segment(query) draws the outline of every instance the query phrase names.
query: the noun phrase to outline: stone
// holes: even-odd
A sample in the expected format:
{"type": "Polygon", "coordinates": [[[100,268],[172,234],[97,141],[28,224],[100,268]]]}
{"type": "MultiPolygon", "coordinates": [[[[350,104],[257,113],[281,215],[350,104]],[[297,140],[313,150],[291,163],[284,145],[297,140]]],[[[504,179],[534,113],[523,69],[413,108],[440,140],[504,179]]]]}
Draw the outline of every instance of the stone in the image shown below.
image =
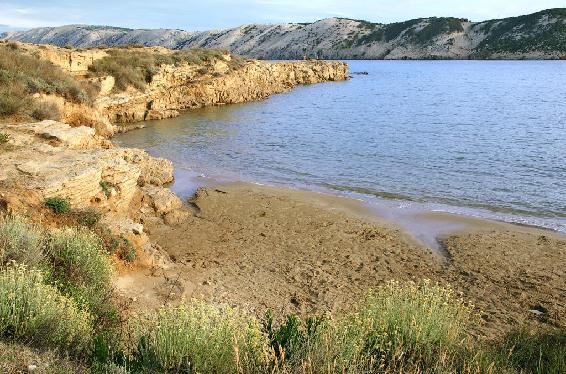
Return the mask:
{"type": "Polygon", "coordinates": [[[164,223],[170,226],[175,226],[181,224],[185,222],[192,216],[191,212],[190,212],[186,210],[178,209],[167,213],[164,217],[164,223]]]}
{"type": "Polygon", "coordinates": [[[180,208],[182,206],[182,202],[174,193],[167,189],[161,188],[157,193],[152,196],[153,200],[153,205],[157,213],[166,214],[180,208]]]}

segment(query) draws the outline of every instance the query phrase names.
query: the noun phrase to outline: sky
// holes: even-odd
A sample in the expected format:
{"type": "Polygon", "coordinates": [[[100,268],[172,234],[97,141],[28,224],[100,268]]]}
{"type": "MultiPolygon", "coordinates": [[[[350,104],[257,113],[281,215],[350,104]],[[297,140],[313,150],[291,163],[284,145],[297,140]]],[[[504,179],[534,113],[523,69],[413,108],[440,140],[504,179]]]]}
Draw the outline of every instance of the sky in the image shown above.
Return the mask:
{"type": "Polygon", "coordinates": [[[433,16],[450,16],[468,18],[475,21],[521,15],[549,8],[566,7],[566,0],[439,0],[435,1],[415,0],[242,0],[238,1],[222,0],[153,0],[149,1],[117,0],[0,0],[0,31],[19,30],[45,26],[57,26],[67,24],[111,25],[132,28],[176,28],[195,31],[234,27],[244,24],[258,23],[310,22],[329,17],[343,17],[385,23],[402,21],[414,18],[433,16]]]}

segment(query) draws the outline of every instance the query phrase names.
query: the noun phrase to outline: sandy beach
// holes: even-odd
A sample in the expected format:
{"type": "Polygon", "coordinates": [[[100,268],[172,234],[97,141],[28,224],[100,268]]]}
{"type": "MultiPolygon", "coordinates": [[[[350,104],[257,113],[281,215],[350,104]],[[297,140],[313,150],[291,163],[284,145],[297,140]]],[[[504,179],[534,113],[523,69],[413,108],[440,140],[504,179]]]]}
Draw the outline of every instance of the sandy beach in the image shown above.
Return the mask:
{"type": "Polygon", "coordinates": [[[145,223],[150,237],[169,254],[174,264],[168,268],[123,274],[118,283],[119,291],[133,300],[132,309],[154,307],[164,302],[184,298],[201,298],[235,306],[260,316],[269,308],[281,316],[291,313],[307,315],[344,311],[369,290],[389,280],[429,280],[450,285],[475,307],[480,317],[475,332],[480,336],[496,338],[516,327],[541,325],[566,326],[566,239],[551,232],[520,226],[437,213],[430,219],[459,223],[456,227],[467,227],[440,238],[442,251],[427,248],[395,225],[377,217],[358,201],[314,192],[276,188],[244,183],[234,183],[199,190],[191,202],[194,215],[186,221],[174,226],[145,223]]]}

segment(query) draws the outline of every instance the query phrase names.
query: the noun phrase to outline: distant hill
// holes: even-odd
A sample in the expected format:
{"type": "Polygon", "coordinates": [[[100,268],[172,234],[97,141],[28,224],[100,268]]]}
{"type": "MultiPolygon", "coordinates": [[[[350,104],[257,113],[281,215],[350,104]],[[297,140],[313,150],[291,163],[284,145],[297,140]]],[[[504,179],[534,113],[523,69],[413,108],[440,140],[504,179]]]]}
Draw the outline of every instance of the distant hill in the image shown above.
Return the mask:
{"type": "Polygon", "coordinates": [[[466,19],[439,17],[416,19],[398,23],[384,24],[341,18],[330,18],[311,23],[291,23],[271,25],[253,24],[230,29],[195,32],[172,29],[132,29],[102,26],[73,25],[32,29],[27,31],[2,33],[2,38],[34,43],[81,47],[112,46],[130,44],[152,46],[158,45],[176,49],[196,47],[224,48],[241,55],[259,59],[300,59],[305,56],[328,59],[548,59],[563,58],[566,54],[566,8],[547,10],[524,16],[479,22],[471,22],[466,19]]]}

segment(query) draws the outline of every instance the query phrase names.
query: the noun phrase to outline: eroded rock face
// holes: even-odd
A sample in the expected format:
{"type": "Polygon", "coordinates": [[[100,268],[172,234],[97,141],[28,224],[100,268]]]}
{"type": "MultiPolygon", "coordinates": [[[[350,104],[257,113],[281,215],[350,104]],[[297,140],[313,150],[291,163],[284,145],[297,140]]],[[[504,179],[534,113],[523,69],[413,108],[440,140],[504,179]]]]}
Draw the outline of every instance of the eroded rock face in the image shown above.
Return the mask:
{"type": "Polygon", "coordinates": [[[46,45],[36,46],[32,44],[22,43],[18,43],[18,48],[25,50],[36,55],[40,58],[50,61],[64,70],[75,75],[82,75],[86,73],[90,65],[91,65],[97,60],[107,56],[107,53],[101,49],[84,49],[62,48],[51,45],[46,45]]]}
{"type": "Polygon", "coordinates": [[[14,190],[23,195],[34,195],[35,199],[29,199],[29,206],[41,204],[45,198],[60,197],[69,199],[73,207],[79,208],[94,207],[115,216],[130,216],[141,203],[143,192],[139,186],[143,184],[157,188],[173,180],[173,169],[170,161],[152,157],[142,150],[115,147],[102,137],[96,135],[93,129],[86,127],[73,127],[59,122],[51,121],[43,121],[38,123],[13,125],[0,125],[0,131],[9,133],[10,139],[0,152],[0,190],[5,196],[14,195],[14,190]]]}
{"type": "Polygon", "coordinates": [[[348,65],[341,62],[309,61],[277,63],[249,61],[243,68],[227,73],[225,63],[219,61],[210,66],[210,71],[204,76],[199,65],[186,65],[178,67],[170,65],[162,66],[160,72],[154,76],[152,81],[143,92],[131,90],[123,93],[102,97],[97,102],[97,107],[113,123],[129,123],[152,119],[168,118],[177,116],[180,110],[216,105],[232,104],[265,99],[273,94],[287,91],[298,85],[343,80],[348,78],[348,65]]]}

